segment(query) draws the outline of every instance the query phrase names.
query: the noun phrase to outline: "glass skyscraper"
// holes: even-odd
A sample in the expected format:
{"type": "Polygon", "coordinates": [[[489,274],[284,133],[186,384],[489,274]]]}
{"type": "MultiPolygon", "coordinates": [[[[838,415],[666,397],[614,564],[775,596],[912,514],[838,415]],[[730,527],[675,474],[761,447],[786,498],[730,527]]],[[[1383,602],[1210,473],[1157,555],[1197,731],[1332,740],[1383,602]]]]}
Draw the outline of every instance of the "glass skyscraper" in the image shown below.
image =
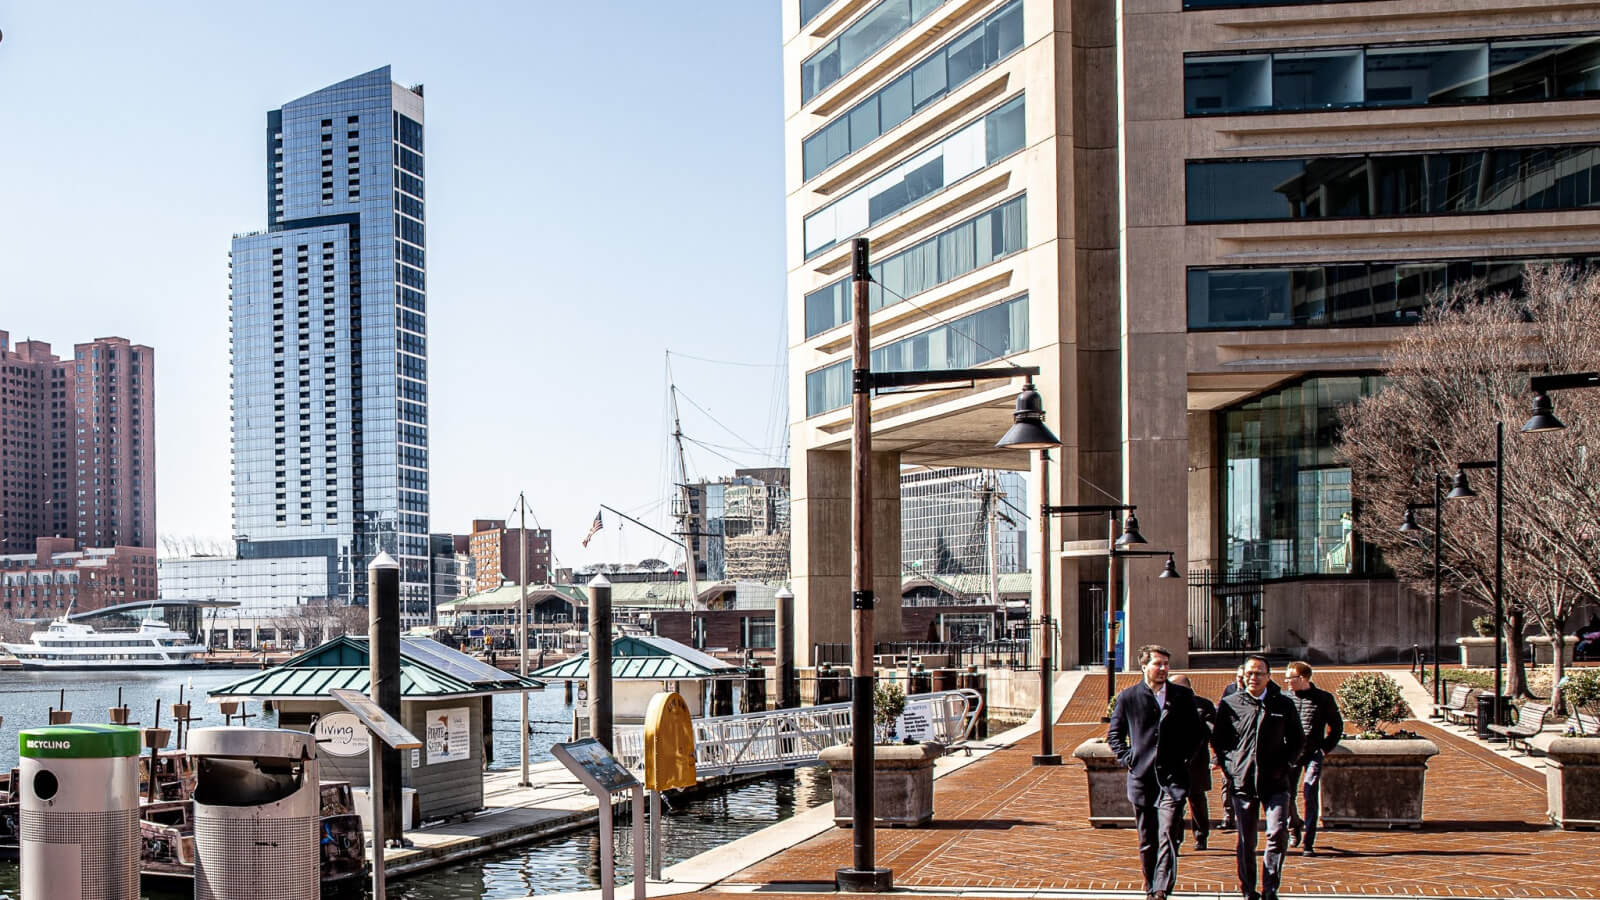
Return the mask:
{"type": "Polygon", "coordinates": [[[239,559],[322,556],[333,560],[340,603],[365,604],[367,563],[381,550],[400,561],[403,626],[429,622],[429,584],[423,91],[394,84],[386,66],[317,91],[266,113],[266,230],[234,236],[231,255],[231,319],[234,527],[239,559]]]}

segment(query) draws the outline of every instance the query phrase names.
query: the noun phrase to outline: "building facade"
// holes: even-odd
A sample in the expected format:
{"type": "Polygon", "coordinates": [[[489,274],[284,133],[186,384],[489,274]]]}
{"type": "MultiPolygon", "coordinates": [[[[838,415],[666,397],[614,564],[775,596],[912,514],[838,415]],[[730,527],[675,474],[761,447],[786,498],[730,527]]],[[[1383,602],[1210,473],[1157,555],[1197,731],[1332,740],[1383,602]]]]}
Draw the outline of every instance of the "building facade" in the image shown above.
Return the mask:
{"type": "Polygon", "coordinates": [[[69,613],[75,614],[118,605],[148,603],[157,599],[157,565],[154,551],[150,548],[123,546],[79,550],[72,538],[40,537],[33,553],[0,555],[0,613],[16,619],[48,619],[69,613]]]}
{"type": "Polygon", "coordinates": [[[901,553],[904,572],[933,575],[988,574],[992,568],[1000,574],[1024,571],[1027,558],[1027,514],[1022,511],[1027,500],[1025,479],[1020,473],[962,467],[912,468],[901,473],[901,553]]]}
{"type": "Polygon", "coordinates": [[[394,84],[386,66],[310,94],[267,113],[264,168],[267,228],[233,239],[231,258],[234,526],[240,560],[317,557],[333,560],[341,604],[365,604],[367,564],[382,551],[400,562],[402,624],[427,624],[431,617],[428,478],[427,303],[425,254],[423,89],[394,84]]]}
{"type": "Polygon", "coordinates": [[[0,533],[0,553],[30,553],[39,537],[68,537],[82,547],[155,546],[156,522],[153,349],[115,336],[75,345],[72,359],[61,360],[44,341],[22,341],[13,346],[7,333],[0,330],[0,533]]]}
{"type": "Polygon", "coordinates": [[[470,535],[457,535],[445,533],[430,534],[430,551],[432,606],[435,624],[439,604],[453,601],[471,594],[474,590],[476,565],[470,551],[470,535]]]}
{"type": "MultiPolygon", "coordinates": [[[[1600,155],[1588,124],[1600,113],[1595,27],[1568,2],[1155,0],[1117,4],[1055,0],[793,2],[784,7],[787,222],[797,630],[801,643],[848,640],[849,521],[850,241],[870,240],[872,367],[879,370],[1035,365],[1049,425],[1061,439],[1042,493],[1040,455],[995,450],[1022,379],[987,380],[951,389],[874,398],[874,576],[880,641],[898,637],[891,578],[900,562],[898,469],[904,463],[1030,470],[1027,510],[1047,504],[1135,503],[1148,546],[1171,551],[1199,588],[1157,579],[1159,560],[1125,559],[1117,575],[1127,644],[1164,643],[1180,666],[1220,634],[1254,634],[1253,645],[1314,659],[1383,660],[1431,640],[1430,605],[1408,595],[1360,540],[1359,501],[1335,452],[1339,410],[1377,388],[1384,354],[1441,288],[1475,278],[1514,291],[1529,261],[1590,259],[1600,250],[1600,216],[1590,174],[1600,155]],[[1259,599],[1246,611],[1206,585],[1232,576],[1255,581],[1259,599]]],[[[1062,626],[1058,660],[1078,665],[1101,622],[1086,612],[1107,577],[1105,559],[1052,558],[1052,612],[1062,626]]],[[[1105,519],[1060,518],[1052,529],[1059,540],[1103,538],[1105,519]]],[[[1029,569],[1048,551],[1032,541],[1029,569]]]]}
{"type": "Polygon", "coordinates": [[[552,581],[551,535],[549,529],[533,529],[507,528],[504,520],[474,520],[468,546],[473,562],[475,591],[493,590],[505,583],[522,583],[522,553],[526,553],[529,584],[546,584],[552,581]]]}
{"type": "Polygon", "coordinates": [[[219,601],[227,606],[219,613],[225,617],[266,617],[323,614],[340,603],[340,582],[333,558],[322,556],[255,558],[245,559],[222,557],[195,556],[160,559],[158,565],[160,595],[163,601],[219,601]]]}
{"type": "Polygon", "coordinates": [[[789,469],[764,467],[735,469],[735,475],[689,484],[687,494],[697,527],[689,537],[694,550],[698,578],[712,580],[728,578],[756,581],[782,581],[789,571],[788,545],[790,525],[789,469]]]}

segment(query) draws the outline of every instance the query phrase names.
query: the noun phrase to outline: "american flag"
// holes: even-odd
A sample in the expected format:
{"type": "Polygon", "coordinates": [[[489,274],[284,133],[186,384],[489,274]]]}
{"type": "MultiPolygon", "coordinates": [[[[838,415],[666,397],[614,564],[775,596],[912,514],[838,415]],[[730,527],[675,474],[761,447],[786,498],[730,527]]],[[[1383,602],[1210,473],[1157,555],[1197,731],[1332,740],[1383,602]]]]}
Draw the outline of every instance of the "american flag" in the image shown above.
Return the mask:
{"type": "Polygon", "coordinates": [[[586,536],[582,541],[582,545],[585,549],[594,535],[603,528],[603,524],[600,511],[597,511],[596,515],[586,536]]]}

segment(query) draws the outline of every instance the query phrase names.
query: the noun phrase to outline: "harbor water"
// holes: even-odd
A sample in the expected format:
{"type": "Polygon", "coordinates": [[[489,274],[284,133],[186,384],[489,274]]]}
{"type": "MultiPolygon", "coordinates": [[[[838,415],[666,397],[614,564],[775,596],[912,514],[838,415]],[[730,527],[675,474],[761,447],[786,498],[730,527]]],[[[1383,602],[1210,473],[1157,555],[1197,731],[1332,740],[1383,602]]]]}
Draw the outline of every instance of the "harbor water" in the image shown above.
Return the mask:
{"type": "MultiPolygon", "coordinates": [[[[80,723],[106,721],[106,709],[116,704],[118,687],[133,719],[150,725],[158,697],[162,702],[162,725],[170,725],[170,705],[177,701],[180,685],[201,719],[195,727],[224,724],[216,706],[203,700],[205,692],[250,674],[247,669],[160,672],[0,672],[0,770],[16,766],[18,729],[44,726],[65,689],[66,706],[80,723]]],[[[552,837],[389,883],[389,896],[402,900],[501,900],[599,887],[600,851],[596,829],[552,837]]],[[[790,773],[780,773],[673,804],[664,817],[663,837],[664,865],[672,865],[831,800],[827,777],[816,770],[804,769],[790,773]]],[[[550,760],[549,745],[569,737],[571,710],[558,683],[530,695],[530,758],[534,763],[550,760]]],[[[514,766],[519,749],[519,699],[513,694],[495,697],[495,768],[514,766]]],[[[631,881],[631,830],[619,822],[615,848],[619,883],[631,881]]],[[[19,900],[17,863],[0,861],[0,900],[19,900]]],[[[147,892],[147,900],[175,900],[188,894],[147,892]]],[[[274,715],[249,719],[248,725],[274,725],[274,715]]],[[[259,715],[259,705],[250,703],[248,712],[259,715]]]]}

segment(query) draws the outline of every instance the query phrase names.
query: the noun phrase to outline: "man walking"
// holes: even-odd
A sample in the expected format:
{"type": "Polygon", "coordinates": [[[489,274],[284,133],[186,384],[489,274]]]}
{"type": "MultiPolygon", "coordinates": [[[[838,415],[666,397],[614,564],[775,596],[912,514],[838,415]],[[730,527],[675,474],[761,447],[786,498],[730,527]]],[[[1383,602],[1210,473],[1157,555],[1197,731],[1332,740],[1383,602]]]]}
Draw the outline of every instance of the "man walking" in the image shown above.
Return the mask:
{"type": "Polygon", "coordinates": [[[1336,700],[1332,694],[1315,686],[1311,679],[1314,670],[1302,660],[1288,663],[1285,675],[1289,696],[1296,707],[1305,737],[1304,746],[1290,780],[1290,814],[1291,846],[1303,846],[1302,854],[1309,857],[1317,855],[1314,848],[1320,805],[1320,775],[1324,756],[1340,743],[1344,725],[1336,700]],[[1303,800],[1303,806],[1296,806],[1297,793],[1303,800]]]}
{"type": "MultiPolygon", "coordinates": [[[[1211,733],[1215,721],[1216,707],[1209,699],[1195,694],[1194,701],[1201,726],[1201,738],[1189,761],[1189,786],[1187,801],[1192,817],[1197,850],[1206,850],[1210,830],[1209,807],[1207,793],[1210,789],[1211,733]]],[[[1173,844],[1181,849],[1184,834],[1183,807],[1180,803],[1174,829],[1173,844]]],[[[1192,689],[1188,676],[1181,674],[1169,677],[1169,683],[1192,689]]]]}
{"type": "Polygon", "coordinates": [[[1232,784],[1237,825],[1236,866],[1242,896],[1248,900],[1276,900],[1289,836],[1287,827],[1291,770],[1303,750],[1304,736],[1296,705],[1269,681],[1270,665],[1261,656],[1250,656],[1245,663],[1245,688],[1229,695],[1219,707],[1213,741],[1232,784]],[[1264,807],[1266,814],[1267,838],[1258,893],[1255,859],[1257,828],[1264,807]]]}
{"type": "Polygon", "coordinates": [[[1173,827],[1189,789],[1189,761],[1197,744],[1204,738],[1191,689],[1168,682],[1171,653],[1162,646],[1144,645],[1137,653],[1144,679],[1117,694],[1106,741],[1117,758],[1128,770],[1127,795],[1134,809],[1147,898],[1164,900],[1173,888],[1176,874],[1176,849],[1173,843],[1173,827]]]}
{"type": "MultiPolygon", "coordinates": [[[[1236,826],[1236,814],[1233,803],[1234,793],[1231,780],[1225,768],[1221,766],[1219,757],[1218,766],[1223,784],[1223,791],[1222,795],[1224,811],[1224,820],[1220,827],[1221,831],[1232,831],[1236,826]]],[[[1225,687],[1219,702],[1224,701],[1232,694],[1242,689],[1244,685],[1244,665],[1236,668],[1234,681],[1225,687]]],[[[1214,718],[1211,725],[1214,731],[1215,723],[1214,718]]]]}

